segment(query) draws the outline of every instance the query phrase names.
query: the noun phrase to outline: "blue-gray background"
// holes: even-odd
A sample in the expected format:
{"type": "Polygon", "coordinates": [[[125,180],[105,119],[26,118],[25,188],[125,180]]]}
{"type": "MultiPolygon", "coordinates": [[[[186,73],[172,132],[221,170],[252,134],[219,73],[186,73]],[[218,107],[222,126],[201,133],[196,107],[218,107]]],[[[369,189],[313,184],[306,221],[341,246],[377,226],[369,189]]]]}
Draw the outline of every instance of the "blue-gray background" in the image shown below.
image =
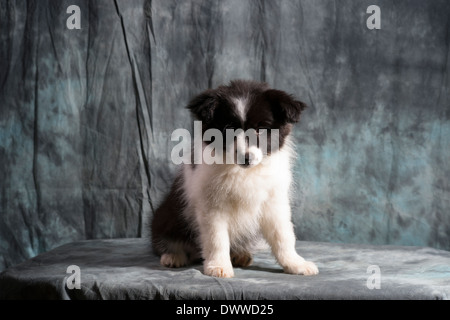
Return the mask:
{"type": "Polygon", "coordinates": [[[179,127],[190,128],[190,118],[184,107],[191,97],[203,90],[239,78],[267,81],[272,86],[292,93],[309,105],[295,131],[295,143],[299,155],[294,174],[293,218],[298,239],[317,241],[430,246],[450,250],[450,63],[450,2],[446,0],[358,0],[235,0],[185,1],[167,0],[99,1],[89,0],[20,1],[0,0],[0,270],[67,242],[81,239],[147,236],[146,222],[170,185],[175,168],[170,162],[170,150],[176,143],[170,141],[170,132],[179,127]],[[373,3],[381,7],[381,30],[368,30],[366,8],[373,3]],[[66,8],[77,4],[81,10],[81,30],[68,30],[66,8]]]}

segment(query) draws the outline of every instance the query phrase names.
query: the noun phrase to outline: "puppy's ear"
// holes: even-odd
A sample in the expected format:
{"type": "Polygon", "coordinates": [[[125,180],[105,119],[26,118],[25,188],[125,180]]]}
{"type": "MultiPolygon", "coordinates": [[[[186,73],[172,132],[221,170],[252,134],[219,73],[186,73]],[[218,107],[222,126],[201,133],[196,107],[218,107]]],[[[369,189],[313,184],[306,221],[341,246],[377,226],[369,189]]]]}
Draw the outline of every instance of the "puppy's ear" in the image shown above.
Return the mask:
{"type": "Polygon", "coordinates": [[[215,109],[217,108],[218,102],[217,96],[213,90],[208,90],[193,98],[190,102],[186,108],[190,110],[197,119],[206,123],[210,123],[212,121],[215,109]]]}
{"type": "Polygon", "coordinates": [[[293,96],[286,93],[286,92],[279,90],[272,89],[265,92],[266,97],[271,105],[275,117],[283,122],[288,123],[295,123],[299,121],[300,115],[305,108],[307,108],[307,105],[301,101],[295,100],[293,96]]]}

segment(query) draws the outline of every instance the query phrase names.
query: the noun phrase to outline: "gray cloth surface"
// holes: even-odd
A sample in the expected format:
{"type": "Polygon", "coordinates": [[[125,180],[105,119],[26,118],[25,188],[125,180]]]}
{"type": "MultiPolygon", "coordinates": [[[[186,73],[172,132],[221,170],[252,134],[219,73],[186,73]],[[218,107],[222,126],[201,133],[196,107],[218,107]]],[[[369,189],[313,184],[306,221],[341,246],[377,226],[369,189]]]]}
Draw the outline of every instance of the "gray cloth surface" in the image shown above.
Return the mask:
{"type": "Polygon", "coordinates": [[[112,240],[94,240],[69,243],[9,269],[0,274],[0,298],[17,299],[21,298],[54,299],[275,299],[450,299],[450,252],[427,247],[383,246],[344,244],[297,241],[297,250],[302,256],[317,263],[320,270],[319,275],[310,277],[285,274],[268,251],[261,251],[254,256],[254,263],[248,268],[235,268],[235,277],[231,279],[221,279],[209,277],[202,274],[202,265],[197,265],[176,269],[170,269],[160,266],[158,258],[151,253],[148,243],[142,239],[116,239],[112,240]],[[69,275],[66,271],[70,265],[77,265],[81,272],[81,289],[67,289],[66,282],[69,275]],[[374,276],[368,268],[374,265],[378,266],[380,271],[380,288],[369,289],[366,282],[373,283],[369,277],[374,276]]]}

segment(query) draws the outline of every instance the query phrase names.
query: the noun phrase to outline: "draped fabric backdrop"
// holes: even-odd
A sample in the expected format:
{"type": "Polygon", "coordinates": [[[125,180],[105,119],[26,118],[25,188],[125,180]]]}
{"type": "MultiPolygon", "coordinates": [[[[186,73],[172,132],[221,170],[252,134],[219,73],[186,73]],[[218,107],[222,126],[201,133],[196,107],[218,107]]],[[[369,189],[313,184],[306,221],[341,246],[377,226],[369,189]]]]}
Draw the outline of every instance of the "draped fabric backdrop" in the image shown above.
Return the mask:
{"type": "Polygon", "coordinates": [[[295,131],[295,144],[299,156],[295,164],[292,209],[296,233],[299,240],[429,246],[450,250],[450,2],[446,0],[423,1],[419,0],[212,0],[208,1],[126,0],[0,0],[0,270],[65,243],[81,239],[147,236],[147,221],[169,187],[176,168],[170,160],[172,130],[191,127],[190,117],[184,107],[193,95],[236,78],[266,81],[273,87],[290,92],[309,105],[295,131]],[[381,30],[369,30],[365,24],[371,14],[365,12],[372,3],[381,7],[381,30]],[[71,4],[80,7],[81,29],[68,29],[66,23],[72,14],[66,10],[71,4]]]}

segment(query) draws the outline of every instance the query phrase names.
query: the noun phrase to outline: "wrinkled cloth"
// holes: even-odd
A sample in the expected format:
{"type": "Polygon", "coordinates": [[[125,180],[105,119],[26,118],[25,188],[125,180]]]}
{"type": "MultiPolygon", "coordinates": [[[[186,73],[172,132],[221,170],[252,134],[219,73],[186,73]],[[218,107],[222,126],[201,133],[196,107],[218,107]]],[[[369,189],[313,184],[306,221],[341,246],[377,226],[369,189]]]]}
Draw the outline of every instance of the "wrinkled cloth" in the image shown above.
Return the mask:
{"type": "Polygon", "coordinates": [[[306,276],[285,274],[268,250],[262,250],[255,255],[253,264],[246,268],[235,268],[235,277],[230,279],[215,278],[203,275],[201,264],[175,269],[165,268],[159,264],[159,258],[152,254],[149,243],[143,239],[117,239],[113,240],[93,240],[76,242],[64,245],[7,270],[0,274],[0,299],[269,299],[273,300],[282,299],[450,299],[450,252],[427,247],[379,246],[297,241],[297,250],[303,257],[316,263],[321,271],[317,276],[306,276]],[[72,273],[66,269],[73,264],[80,268],[80,289],[69,289],[67,284],[72,273]]]}

